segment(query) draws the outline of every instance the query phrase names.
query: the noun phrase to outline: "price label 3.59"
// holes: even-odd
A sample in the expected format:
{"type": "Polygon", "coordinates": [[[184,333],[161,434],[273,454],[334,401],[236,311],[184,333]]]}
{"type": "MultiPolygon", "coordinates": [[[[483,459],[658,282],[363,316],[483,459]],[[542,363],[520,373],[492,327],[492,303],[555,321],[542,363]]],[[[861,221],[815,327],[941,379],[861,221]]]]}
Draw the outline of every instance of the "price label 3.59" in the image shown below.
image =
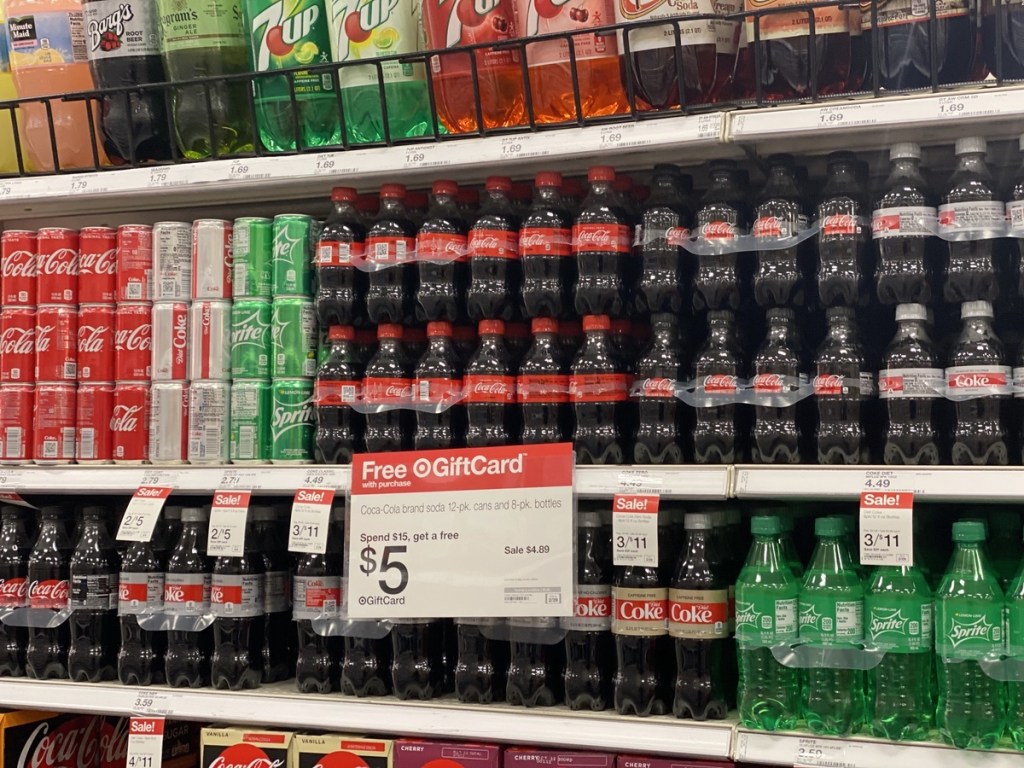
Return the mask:
{"type": "Polygon", "coordinates": [[[138,488],[127,506],[116,536],[118,541],[141,542],[149,542],[152,538],[154,529],[166,500],[172,492],[172,488],[165,486],[153,486],[143,485],[138,488]]]}
{"type": "Polygon", "coordinates": [[[129,733],[126,758],[125,764],[126,768],[161,768],[163,749],[164,717],[132,717],[129,722],[129,733]]]}
{"type": "Polygon", "coordinates": [[[612,520],[613,524],[613,564],[617,566],[629,566],[658,567],[658,524],[659,494],[616,494],[613,498],[612,520]]]}
{"type": "Polygon", "coordinates": [[[292,509],[289,532],[288,551],[295,552],[325,554],[331,509],[335,495],[334,489],[326,488],[301,488],[296,491],[292,509]]]}
{"type": "Polygon", "coordinates": [[[860,561],[862,565],[879,565],[908,566],[913,565],[913,492],[866,491],[861,494],[860,509],[860,561]]]}
{"type": "Polygon", "coordinates": [[[244,551],[247,515],[251,495],[251,491],[227,490],[217,490],[214,495],[210,518],[207,546],[207,551],[210,556],[242,557],[244,551]]]}

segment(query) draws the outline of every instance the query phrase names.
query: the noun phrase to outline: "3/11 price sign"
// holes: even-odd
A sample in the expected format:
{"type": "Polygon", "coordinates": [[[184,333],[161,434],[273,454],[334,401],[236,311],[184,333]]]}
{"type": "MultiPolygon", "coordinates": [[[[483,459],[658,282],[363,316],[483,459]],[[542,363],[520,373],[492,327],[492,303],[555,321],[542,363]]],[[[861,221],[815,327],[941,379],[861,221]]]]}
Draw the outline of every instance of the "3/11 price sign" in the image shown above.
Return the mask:
{"type": "Polygon", "coordinates": [[[878,492],[866,491],[861,494],[860,509],[860,561],[862,565],[874,565],[908,566],[913,565],[913,492],[878,492]]]}
{"type": "Polygon", "coordinates": [[[350,618],[479,617],[536,617],[573,615],[574,521],[572,488],[574,461],[571,444],[357,455],[353,460],[351,501],[348,508],[347,613],[350,618]]]}

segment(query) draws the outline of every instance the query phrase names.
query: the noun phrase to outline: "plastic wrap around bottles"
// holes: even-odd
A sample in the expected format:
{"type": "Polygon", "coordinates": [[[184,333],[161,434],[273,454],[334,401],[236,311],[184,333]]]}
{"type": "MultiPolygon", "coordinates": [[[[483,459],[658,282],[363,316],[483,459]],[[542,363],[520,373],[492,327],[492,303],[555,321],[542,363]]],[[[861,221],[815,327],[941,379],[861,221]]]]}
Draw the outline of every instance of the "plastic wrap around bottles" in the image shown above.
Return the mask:
{"type": "Polygon", "coordinates": [[[947,242],[961,242],[997,239],[1012,236],[1024,236],[1024,221],[1011,227],[1007,222],[1008,209],[1002,202],[980,202],[976,203],[958,203],[941,206],[937,209],[928,207],[908,207],[875,209],[870,224],[873,239],[932,236],[947,242]]]}
{"type": "MultiPolygon", "coordinates": [[[[746,404],[765,407],[784,408],[793,406],[802,400],[813,395],[815,391],[814,383],[806,374],[795,377],[775,374],[761,374],[750,379],[742,379],[728,375],[714,375],[703,377],[703,380],[674,381],[667,379],[647,379],[634,381],[629,394],[634,398],[651,396],[653,391],[664,392],[671,391],[674,397],[695,408],[709,408],[735,404],[746,404]]],[[[860,381],[848,383],[849,388],[860,388],[860,381]]]]}
{"type": "Polygon", "coordinates": [[[23,606],[5,610],[0,616],[0,622],[7,626],[51,629],[66,623],[75,611],[69,606],[62,608],[47,608],[23,606]]]}
{"type": "MultiPolygon", "coordinates": [[[[717,222],[696,232],[678,229],[669,231],[669,242],[680,247],[697,256],[710,256],[726,254],[784,250],[793,248],[818,235],[821,229],[817,220],[794,234],[788,234],[791,229],[788,223],[776,220],[774,228],[762,222],[749,232],[743,232],[733,226],[717,222]]],[[[638,244],[645,245],[655,242],[646,235],[638,235],[638,244]]]]}
{"type": "Polygon", "coordinates": [[[995,680],[1005,682],[1019,682],[1024,683],[1024,658],[1003,658],[999,659],[984,659],[978,662],[979,666],[986,675],[995,680]]]}
{"type": "Polygon", "coordinates": [[[399,380],[389,380],[389,388],[382,396],[374,395],[367,396],[364,390],[355,390],[350,398],[343,398],[343,402],[357,412],[364,414],[372,414],[398,410],[408,410],[436,414],[443,413],[466,399],[468,391],[459,383],[454,381],[446,384],[441,393],[437,392],[436,380],[423,379],[406,382],[399,380]]]}
{"type": "Polygon", "coordinates": [[[213,625],[214,621],[218,616],[233,617],[233,615],[216,612],[209,606],[199,612],[188,614],[167,614],[162,606],[150,608],[135,614],[141,628],[148,631],[163,631],[200,632],[213,625]]]}
{"type": "Polygon", "coordinates": [[[878,666],[886,654],[885,650],[866,647],[841,647],[804,643],[795,643],[790,645],[779,645],[771,648],[772,655],[778,663],[790,668],[869,670],[878,666]]]}

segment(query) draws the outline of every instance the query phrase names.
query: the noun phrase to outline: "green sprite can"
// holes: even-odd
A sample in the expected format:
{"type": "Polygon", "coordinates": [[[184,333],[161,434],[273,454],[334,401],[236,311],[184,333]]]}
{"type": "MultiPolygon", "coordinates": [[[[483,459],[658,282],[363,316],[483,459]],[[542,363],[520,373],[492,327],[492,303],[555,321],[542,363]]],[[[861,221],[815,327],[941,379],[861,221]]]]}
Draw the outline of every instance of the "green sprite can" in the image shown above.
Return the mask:
{"type": "Polygon", "coordinates": [[[300,463],[312,463],[313,447],[315,428],[313,402],[313,380],[306,378],[275,379],[272,386],[271,425],[271,462],[275,464],[300,463]]]}
{"type": "Polygon", "coordinates": [[[271,295],[272,283],[271,257],[272,253],[272,220],[265,218],[253,217],[235,219],[233,226],[232,254],[233,264],[233,295],[236,299],[248,297],[269,299],[271,295]]]}
{"type": "Polygon", "coordinates": [[[273,378],[295,378],[315,376],[317,371],[317,352],[318,340],[316,316],[312,300],[298,297],[288,297],[274,300],[272,304],[271,326],[272,374],[273,378]]]}
{"type": "Polygon", "coordinates": [[[263,299],[236,299],[232,305],[231,318],[231,374],[233,380],[258,379],[269,379],[271,374],[271,303],[263,299]]]}
{"type": "Polygon", "coordinates": [[[230,421],[229,458],[234,463],[268,463],[271,457],[271,431],[272,389],[270,381],[235,381],[232,387],[230,399],[230,421]]]}
{"type": "Polygon", "coordinates": [[[298,214],[285,214],[276,216],[273,221],[272,282],[272,292],[274,297],[285,296],[312,296],[312,280],[313,274],[312,259],[319,232],[319,227],[316,221],[310,216],[298,214]]]}

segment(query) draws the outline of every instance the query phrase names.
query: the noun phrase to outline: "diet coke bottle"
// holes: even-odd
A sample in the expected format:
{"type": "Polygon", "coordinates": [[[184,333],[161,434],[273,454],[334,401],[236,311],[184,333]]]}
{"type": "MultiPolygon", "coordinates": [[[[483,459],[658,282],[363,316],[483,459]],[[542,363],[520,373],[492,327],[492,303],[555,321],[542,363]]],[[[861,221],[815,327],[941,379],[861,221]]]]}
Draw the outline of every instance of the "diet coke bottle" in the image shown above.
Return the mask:
{"type": "Polygon", "coordinates": [[[167,647],[165,655],[165,676],[168,686],[197,688],[209,684],[212,633],[208,625],[211,594],[212,562],[205,552],[209,514],[204,508],[184,508],[182,512],[182,526],[176,543],[167,564],[164,595],[164,610],[171,620],[171,628],[167,633],[167,647]]]}
{"type": "Polygon", "coordinates": [[[315,631],[312,621],[326,618],[328,614],[336,612],[341,600],[341,564],[342,560],[344,508],[336,505],[331,510],[325,554],[305,553],[300,556],[292,578],[293,610],[292,615],[297,634],[296,685],[300,693],[328,693],[339,689],[339,661],[341,657],[341,642],[339,638],[323,636],[315,631]]]}
{"type": "Polygon", "coordinates": [[[166,644],[166,632],[143,629],[139,621],[149,613],[158,613],[162,610],[165,583],[164,564],[154,549],[167,547],[166,532],[159,529],[155,542],[130,542],[122,559],[119,580],[118,612],[120,627],[120,648],[117,659],[118,680],[124,685],[146,686],[164,683],[164,655],[166,644]]]}
{"type": "Polygon", "coordinates": [[[239,557],[219,556],[214,562],[211,581],[210,605],[213,616],[213,652],[210,659],[210,674],[213,687],[218,689],[237,690],[257,688],[262,683],[264,670],[263,647],[264,632],[263,611],[265,580],[264,562],[256,549],[260,543],[255,535],[250,514],[246,527],[243,556],[239,557]]]}

